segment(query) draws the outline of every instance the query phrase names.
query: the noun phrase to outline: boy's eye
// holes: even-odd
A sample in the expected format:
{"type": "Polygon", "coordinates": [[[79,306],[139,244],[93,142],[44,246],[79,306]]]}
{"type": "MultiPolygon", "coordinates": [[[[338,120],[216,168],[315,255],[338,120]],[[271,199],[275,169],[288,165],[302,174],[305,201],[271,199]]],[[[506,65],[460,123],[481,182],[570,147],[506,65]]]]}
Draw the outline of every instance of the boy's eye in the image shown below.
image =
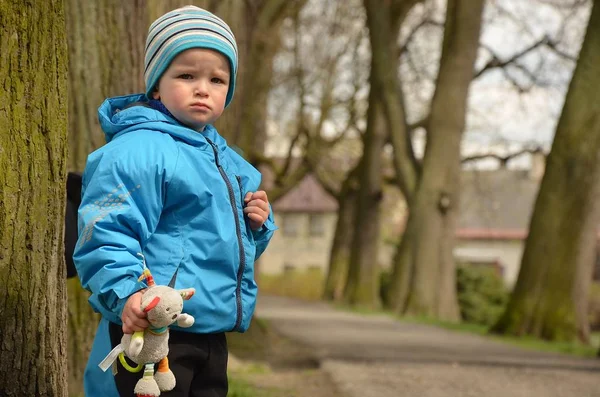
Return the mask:
{"type": "Polygon", "coordinates": [[[178,76],[178,78],[183,79],[191,79],[194,77],[190,74],[182,74],[178,76]]]}
{"type": "Polygon", "coordinates": [[[218,84],[225,84],[225,81],[223,79],[216,77],[215,77],[211,79],[211,82],[218,84]]]}

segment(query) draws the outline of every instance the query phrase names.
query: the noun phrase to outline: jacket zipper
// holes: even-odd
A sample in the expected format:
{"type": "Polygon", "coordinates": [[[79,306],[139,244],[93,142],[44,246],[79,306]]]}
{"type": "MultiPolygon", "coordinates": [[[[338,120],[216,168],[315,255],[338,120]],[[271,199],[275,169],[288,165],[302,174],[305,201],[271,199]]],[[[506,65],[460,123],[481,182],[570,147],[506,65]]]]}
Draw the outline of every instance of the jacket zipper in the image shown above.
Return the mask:
{"type": "Polygon", "coordinates": [[[236,178],[240,192],[240,196],[242,208],[244,208],[245,203],[244,202],[244,194],[242,185],[241,176],[237,175],[236,174],[236,178]]]}
{"type": "MultiPolygon", "coordinates": [[[[237,209],[235,195],[233,187],[230,181],[222,167],[219,160],[217,147],[215,145],[210,139],[206,138],[207,142],[212,146],[215,158],[215,163],[222,178],[225,182],[227,186],[231,206],[235,221],[237,240],[238,238],[238,243],[240,259],[240,265],[237,272],[236,297],[237,313],[236,322],[232,330],[233,331],[238,331],[242,321],[242,309],[241,286],[242,279],[246,263],[245,256],[245,252],[243,244],[241,228],[237,209]]],[[[240,183],[239,178],[237,183],[240,183]]]]}

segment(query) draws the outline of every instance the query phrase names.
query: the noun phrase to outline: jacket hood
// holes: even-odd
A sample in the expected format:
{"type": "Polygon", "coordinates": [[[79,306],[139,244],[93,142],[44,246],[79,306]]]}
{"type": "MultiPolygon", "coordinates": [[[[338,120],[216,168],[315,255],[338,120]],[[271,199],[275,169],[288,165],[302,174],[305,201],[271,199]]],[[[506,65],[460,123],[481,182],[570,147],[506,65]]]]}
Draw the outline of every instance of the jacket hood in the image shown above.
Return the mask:
{"type": "Polygon", "coordinates": [[[222,151],[227,147],[225,139],[221,137],[212,125],[207,125],[202,132],[198,132],[180,123],[175,119],[147,105],[148,100],[145,94],[134,94],[106,99],[98,109],[98,114],[100,125],[105,135],[107,143],[126,133],[142,129],[159,131],[168,134],[193,146],[203,146],[207,144],[206,137],[211,141],[222,151]],[[126,107],[138,102],[139,106],[126,107]]]}

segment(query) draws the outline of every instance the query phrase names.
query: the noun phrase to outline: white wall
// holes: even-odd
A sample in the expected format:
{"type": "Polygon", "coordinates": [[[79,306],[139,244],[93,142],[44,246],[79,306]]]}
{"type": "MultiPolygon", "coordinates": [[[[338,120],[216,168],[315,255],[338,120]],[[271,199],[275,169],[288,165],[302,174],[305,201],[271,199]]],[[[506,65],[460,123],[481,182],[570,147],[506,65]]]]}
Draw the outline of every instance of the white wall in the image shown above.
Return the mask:
{"type": "Polygon", "coordinates": [[[266,251],[260,259],[260,272],[267,274],[277,274],[284,271],[285,266],[290,266],[298,270],[302,270],[315,266],[325,269],[327,265],[337,216],[335,213],[321,214],[324,218],[324,234],[321,236],[309,236],[310,220],[309,215],[304,213],[286,213],[285,216],[297,222],[298,227],[296,236],[286,236],[284,230],[284,214],[275,213],[275,222],[280,229],[276,231],[266,251]]]}
{"type": "MultiPolygon", "coordinates": [[[[280,229],[276,231],[266,251],[260,259],[260,272],[267,274],[278,274],[284,271],[285,267],[290,266],[300,271],[312,267],[317,267],[326,272],[328,265],[331,246],[333,240],[337,218],[337,213],[329,213],[321,214],[324,218],[324,234],[320,236],[310,236],[310,215],[305,213],[275,213],[275,222],[280,229]],[[284,216],[297,222],[298,228],[296,237],[286,235],[284,229],[284,216]]],[[[379,264],[385,267],[389,267],[390,259],[394,252],[394,247],[382,243],[379,252],[379,264]]]]}
{"type": "Polygon", "coordinates": [[[474,258],[475,260],[484,259],[497,259],[503,267],[503,278],[507,287],[512,288],[515,284],[517,279],[524,246],[523,242],[518,240],[458,240],[454,251],[454,255],[459,258],[474,258]]]}

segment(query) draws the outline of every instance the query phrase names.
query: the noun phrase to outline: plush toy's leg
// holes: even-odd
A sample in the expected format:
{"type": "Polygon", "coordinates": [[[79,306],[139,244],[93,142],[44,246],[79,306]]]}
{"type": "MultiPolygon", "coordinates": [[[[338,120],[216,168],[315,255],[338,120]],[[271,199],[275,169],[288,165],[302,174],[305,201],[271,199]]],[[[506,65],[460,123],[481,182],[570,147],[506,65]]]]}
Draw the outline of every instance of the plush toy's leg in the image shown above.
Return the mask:
{"type": "Polygon", "coordinates": [[[173,372],[170,370],[167,356],[160,361],[158,365],[158,369],[154,377],[159,387],[160,391],[168,391],[172,390],[175,386],[176,382],[173,372]]]}
{"type": "Polygon", "coordinates": [[[137,397],[156,397],[160,396],[160,390],[154,378],[154,364],[145,364],[144,374],[142,378],[137,383],[134,389],[134,392],[137,397]]]}

